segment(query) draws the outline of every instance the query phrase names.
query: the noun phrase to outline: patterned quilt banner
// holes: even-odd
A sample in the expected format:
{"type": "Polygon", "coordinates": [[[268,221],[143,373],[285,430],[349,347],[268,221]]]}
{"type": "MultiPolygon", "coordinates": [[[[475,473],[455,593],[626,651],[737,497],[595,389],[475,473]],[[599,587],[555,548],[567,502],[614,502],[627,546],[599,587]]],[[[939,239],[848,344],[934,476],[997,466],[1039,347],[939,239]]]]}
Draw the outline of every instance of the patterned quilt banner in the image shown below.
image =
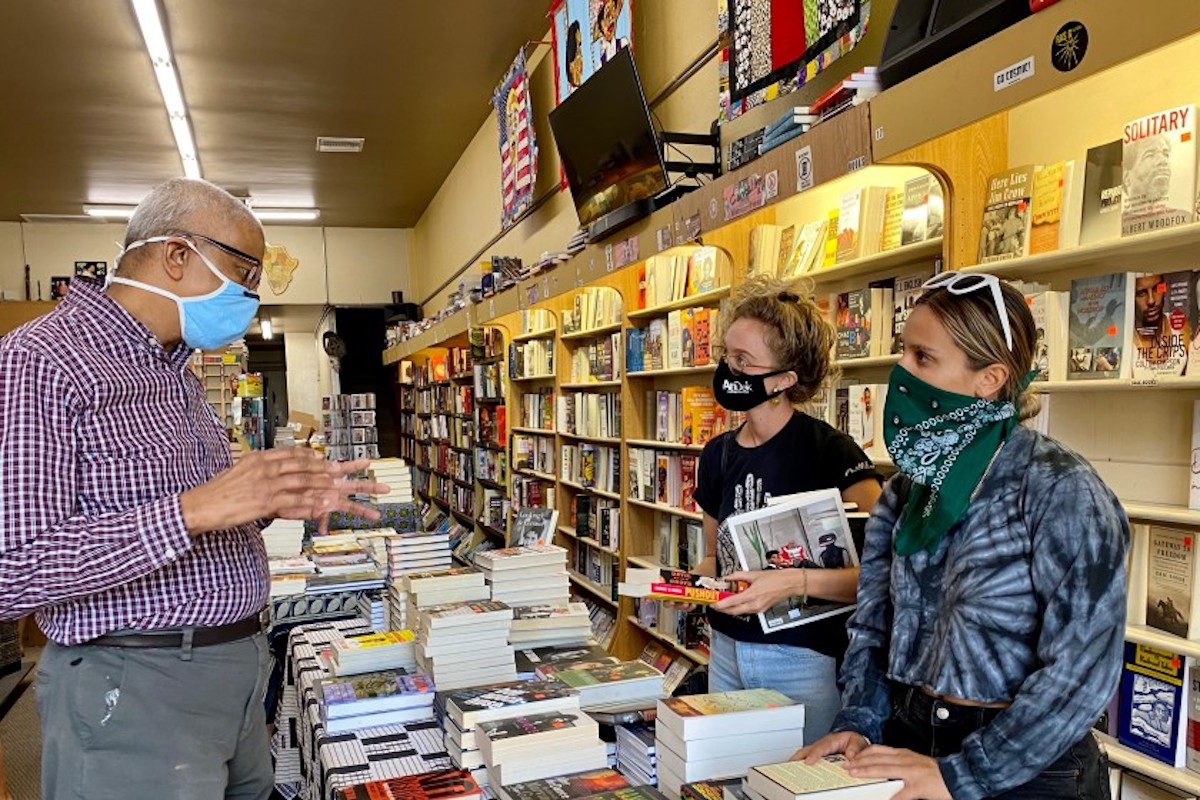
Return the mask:
{"type": "Polygon", "coordinates": [[[501,167],[502,208],[502,228],[508,230],[531,205],[536,178],[537,150],[529,94],[526,58],[523,48],[509,69],[504,79],[494,92],[493,101],[498,123],[501,167]]]}
{"type": "Polygon", "coordinates": [[[556,96],[556,105],[560,103],[620,50],[630,45],[632,38],[632,0],[555,0],[550,9],[553,42],[556,96]]]}
{"type": "Polygon", "coordinates": [[[728,47],[721,53],[720,72],[721,106],[725,120],[732,120],[751,108],[791,92],[810,80],[856,46],[865,34],[870,14],[870,0],[718,0],[718,28],[728,47]]]}

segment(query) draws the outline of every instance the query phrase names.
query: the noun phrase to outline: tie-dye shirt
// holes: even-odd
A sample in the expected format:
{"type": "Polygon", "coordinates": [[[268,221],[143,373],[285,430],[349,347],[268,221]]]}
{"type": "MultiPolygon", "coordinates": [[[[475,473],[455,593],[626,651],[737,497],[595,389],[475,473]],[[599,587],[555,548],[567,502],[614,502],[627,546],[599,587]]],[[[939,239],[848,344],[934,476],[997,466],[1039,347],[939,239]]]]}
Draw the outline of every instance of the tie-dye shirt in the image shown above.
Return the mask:
{"type": "Polygon", "coordinates": [[[1009,702],[1011,706],[965,740],[961,753],[939,759],[942,776],[956,800],[987,797],[1030,781],[1086,734],[1112,697],[1120,673],[1126,613],[1125,559],[1130,527],[1118,500],[1086,461],[1052,440],[1018,426],[1000,452],[964,517],[933,551],[902,558],[894,553],[893,540],[908,483],[901,475],[889,481],[867,527],[856,611],[849,622],[850,644],[842,670],[843,708],[832,729],[857,731],[875,742],[881,741],[883,721],[890,715],[890,681],[925,688],[938,695],[986,703],[1009,702]]]}

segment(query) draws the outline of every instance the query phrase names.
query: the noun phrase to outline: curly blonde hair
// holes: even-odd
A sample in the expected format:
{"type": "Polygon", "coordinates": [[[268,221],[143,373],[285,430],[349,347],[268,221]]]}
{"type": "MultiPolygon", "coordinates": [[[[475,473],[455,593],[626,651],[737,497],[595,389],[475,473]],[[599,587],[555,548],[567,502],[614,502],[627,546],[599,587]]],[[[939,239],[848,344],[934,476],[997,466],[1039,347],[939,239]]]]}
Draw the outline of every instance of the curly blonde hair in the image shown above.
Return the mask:
{"type": "Polygon", "coordinates": [[[797,382],[786,391],[787,400],[796,405],[807,403],[819,394],[834,373],[831,356],[834,345],[834,332],[827,318],[814,300],[812,282],[804,278],[787,281],[760,274],[749,277],[734,287],[729,298],[722,303],[718,339],[719,351],[723,356],[725,336],[730,326],[740,319],[755,319],[767,328],[766,343],[780,369],[791,370],[797,375],[797,382]]]}

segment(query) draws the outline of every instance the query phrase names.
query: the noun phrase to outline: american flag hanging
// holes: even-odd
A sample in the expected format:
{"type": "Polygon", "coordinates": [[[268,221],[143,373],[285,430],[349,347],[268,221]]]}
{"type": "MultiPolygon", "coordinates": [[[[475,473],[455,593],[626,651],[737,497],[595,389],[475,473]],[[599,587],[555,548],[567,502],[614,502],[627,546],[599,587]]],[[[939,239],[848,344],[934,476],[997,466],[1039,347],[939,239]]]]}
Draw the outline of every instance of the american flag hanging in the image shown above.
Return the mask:
{"type": "Polygon", "coordinates": [[[527,89],[527,67],[524,51],[520,50],[505,77],[494,93],[493,100],[498,122],[501,163],[502,213],[502,228],[508,229],[530,206],[536,177],[537,150],[534,131],[531,122],[531,107],[527,89]]]}

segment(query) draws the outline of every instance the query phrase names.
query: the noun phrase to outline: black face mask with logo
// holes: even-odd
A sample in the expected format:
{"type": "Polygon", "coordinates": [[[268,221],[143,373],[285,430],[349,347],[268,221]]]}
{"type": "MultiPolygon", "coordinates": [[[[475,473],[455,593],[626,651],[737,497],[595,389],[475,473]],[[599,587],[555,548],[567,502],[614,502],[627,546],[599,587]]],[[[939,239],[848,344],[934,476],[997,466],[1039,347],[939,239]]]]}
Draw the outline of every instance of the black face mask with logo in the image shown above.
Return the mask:
{"type": "Polygon", "coordinates": [[[748,411],[774,397],[783,393],[787,389],[781,389],[773,393],[769,392],[766,387],[766,379],[790,371],[785,369],[756,375],[749,375],[735,372],[723,357],[719,362],[712,383],[715,400],[727,410],[743,412],[748,411]]]}

